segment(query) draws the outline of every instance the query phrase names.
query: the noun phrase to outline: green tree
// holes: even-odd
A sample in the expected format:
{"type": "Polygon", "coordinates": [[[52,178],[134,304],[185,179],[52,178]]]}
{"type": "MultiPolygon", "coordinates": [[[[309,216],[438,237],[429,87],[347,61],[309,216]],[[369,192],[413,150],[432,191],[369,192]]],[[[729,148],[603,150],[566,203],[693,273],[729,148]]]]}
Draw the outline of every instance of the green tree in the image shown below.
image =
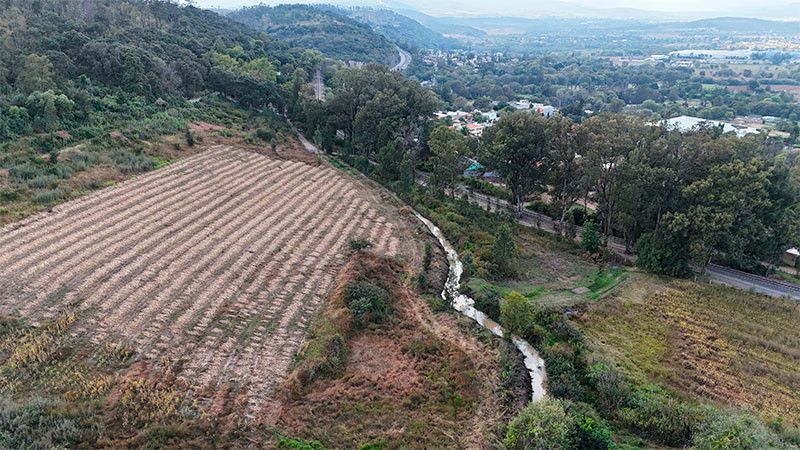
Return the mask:
{"type": "Polygon", "coordinates": [[[536,189],[543,189],[545,178],[551,163],[551,159],[546,135],[547,119],[540,115],[524,111],[517,111],[498,120],[496,124],[485,132],[483,137],[486,149],[488,165],[502,177],[512,192],[518,215],[522,214],[525,198],[536,189]]]}
{"type": "Polygon", "coordinates": [[[28,94],[38,91],[45,91],[55,89],[53,65],[47,57],[35,54],[31,54],[25,57],[22,69],[17,80],[18,87],[24,92],[28,94]]]}
{"type": "Polygon", "coordinates": [[[582,176],[581,167],[578,163],[577,145],[572,120],[557,115],[548,121],[546,131],[553,163],[549,178],[553,193],[553,201],[560,212],[559,216],[560,230],[564,230],[567,212],[575,202],[586,194],[584,185],[581,181],[582,176]]]}
{"type": "Polygon", "coordinates": [[[599,227],[597,223],[591,221],[584,223],[583,230],[581,234],[581,246],[591,254],[599,252],[602,243],[600,238],[599,227]]]}
{"type": "Polygon", "coordinates": [[[498,229],[496,234],[495,234],[493,246],[493,259],[498,268],[500,274],[508,275],[512,270],[512,266],[516,251],[515,243],[514,243],[511,230],[508,224],[502,224],[498,229]]]}
{"type": "Polygon", "coordinates": [[[619,167],[635,148],[646,145],[645,135],[647,131],[643,123],[633,118],[620,115],[602,115],[590,118],[581,125],[578,130],[578,141],[580,149],[582,170],[587,184],[592,186],[593,197],[598,204],[603,221],[602,231],[607,235],[611,235],[616,217],[620,192],[617,188],[621,183],[619,167]]]}
{"type": "Polygon", "coordinates": [[[736,161],[712,168],[707,177],[691,184],[684,191],[684,199],[688,207],[683,211],[669,214],[665,219],[668,231],[672,233],[685,233],[690,242],[692,254],[695,260],[704,267],[709,263],[715,251],[721,252],[734,260],[742,261],[746,254],[757,254],[764,250],[758,248],[767,232],[764,216],[771,205],[768,189],[769,183],[769,172],[761,161],[754,159],[748,162],[736,161]]]}
{"type": "Polygon", "coordinates": [[[574,420],[568,414],[565,409],[565,401],[551,397],[547,397],[540,401],[529,403],[509,424],[504,443],[505,447],[512,450],[567,450],[573,447],[572,437],[574,420]]]}
{"type": "Polygon", "coordinates": [[[431,132],[428,143],[432,156],[434,180],[437,184],[436,187],[445,191],[450,190],[451,195],[455,196],[455,187],[459,177],[467,166],[467,161],[466,157],[468,152],[467,139],[457,131],[444,126],[440,126],[431,132]]]}
{"type": "Polygon", "coordinates": [[[510,332],[519,336],[524,336],[535,323],[535,317],[533,307],[528,299],[515,291],[512,291],[501,300],[500,305],[500,324],[510,332]]]}

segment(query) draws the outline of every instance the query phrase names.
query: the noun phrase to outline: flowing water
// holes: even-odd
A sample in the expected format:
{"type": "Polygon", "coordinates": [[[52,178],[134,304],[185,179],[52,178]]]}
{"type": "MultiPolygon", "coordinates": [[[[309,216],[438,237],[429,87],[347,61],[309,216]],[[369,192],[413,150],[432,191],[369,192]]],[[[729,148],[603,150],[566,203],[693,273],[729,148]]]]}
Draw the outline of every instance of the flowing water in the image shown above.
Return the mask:
{"type": "MultiPolygon", "coordinates": [[[[459,293],[460,282],[463,271],[463,267],[457,252],[444,236],[440,229],[426,218],[415,212],[416,216],[427,226],[430,231],[439,241],[446,253],[449,265],[449,271],[445,287],[441,294],[445,301],[452,299],[451,304],[453,308],[474,320],[497,336],[503,337],[508,333],[496,322],[474,307],[474,299],[459,293]]],[[[544,386],[546,375],[544,362],[535,349],[526,341],[514,335],[510,335],[511,340],[524,356],[524,364],[530,374],[532,390],[532,401],[542,400],[546,393],[544,386]]]]}

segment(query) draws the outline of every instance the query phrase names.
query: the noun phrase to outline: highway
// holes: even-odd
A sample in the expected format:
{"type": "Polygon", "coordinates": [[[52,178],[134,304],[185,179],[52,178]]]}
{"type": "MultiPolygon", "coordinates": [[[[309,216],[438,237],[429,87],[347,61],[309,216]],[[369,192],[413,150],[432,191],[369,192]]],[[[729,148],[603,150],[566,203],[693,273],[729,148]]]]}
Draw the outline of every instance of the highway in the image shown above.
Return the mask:
{"type": "Polygon", "coordinates": [[[397,65],[396,65],[390,70],[395,71],[400,71],[405,70],[409,66],[412,61],[412,55],[408,52],[398,46],[397,49],[399,53],[400,59],[397,65]]]}

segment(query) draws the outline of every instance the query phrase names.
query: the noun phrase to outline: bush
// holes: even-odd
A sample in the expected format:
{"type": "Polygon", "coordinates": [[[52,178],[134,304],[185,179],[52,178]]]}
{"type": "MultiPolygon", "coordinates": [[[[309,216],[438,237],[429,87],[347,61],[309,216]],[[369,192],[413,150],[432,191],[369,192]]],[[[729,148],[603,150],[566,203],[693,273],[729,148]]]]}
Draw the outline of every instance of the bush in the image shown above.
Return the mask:
{"type": "Polygon", "coordinates": [[[685,277],[690,273],[689,264],[689,258],[690,252],[687,247],[688,239],[681,242],[668,240],[659,234],[654,234],[646,233],[639,237],[634,248],[634,252],[638,257],[636,264],[639,267],[654,273],[659,273],[674,277],[685,277]]]}
{"type": "Polygon", "coordinates": [[[779,446],[780,442],[779,438],[773,433],[758,419],[748,414],[739,414],[721,411],[716,413],[708,420],[701,425],[693,437],[694,448],[701,450],[738,450],[775,448],[779,446]]]}
{"type": "Polygon", "coordinates": [[[50,204],[65,199],[67,195],[65,192],[59,189],[52,190],[46,190],[37,192],[34,196],[33,199],[34,202],[40,204],[50,204]]]}
{"type": "Polygon", "coordinates": [[[581,246],[590,253],[598,253],[600,248],[601,243],[598,224],[594,222],[587,222],[581,235],[581,246]]]}
{"type": "Polygon", "coordinates": [[[628,405],[631,399],[632,392],[628,383],[624,376],[615,367],[602,363],[596,363],[591,369],[588,376],[591,383],[597,392],[597,404],[600,409],[612,415],[621,408],[628,405]]]}
{"type": "Polygon", "coordinates": [[[59,178],[55,175],[39,175],[32,179],[28,180],[26,184],[27,184],[29,188],[33,189],[52,188],[58,186],[59,178]]]}
{"type": "Polygon", "coordinates": [[[324,446],[318,442],[314,441],[307,441],[300,439],[294,439],[284,438],[279,441],[277,449],[282,450],[325,450],[324,446]]]}
{"type": "Polygon", "coordinates": [[[584,403],[579,403],[567,402],[565,406],[566,411],[574,421],[573,440],[574,448],[582,450],[604,450],[615,448],[615,444],[611,438],[612,432],[606,422],[597,413],[592,407],[584,403]]]}
{"type": "Polygon", "coordinates": [[[547,347],[543,354],[546,365],[548,377],[548,385],[549,391],[553,396],[581,402],[587,401],[588,396],[587,390],[584,386],[584,373],[581,371],[583,366],[580,353],[576,351],[567,343],[560,343],[547,347]]]}
{"type": "Polygon", "coordinates": [[[432,256],[433,252],[432,250],[432,246],[429,242],[425,242],[424,248],[423,267],[423,271],[426,272],[430,269],[431,261],[432,263],[432,256]]]}
{"type": "Polygon", "coordinates": [[[374,245],[367,239],[360,238],[358,239],[352,239],[349,245],[351,250],[356,252],[360,252],[369,248],[374,245]]]}
{"type": "Polygon", "coordinates": [[[275,134],[272,130],[264,128],[258,128],[255,132],[255,136],[259,139],[266,142],[272,142],[275,136],[275,134]]]}
{"type": "Polygon", "coordinates": [[[524,450],[543,450],[548,449],[555,450],[572,448],[572,428],[562,400],[548,397],[540,401],[529,403],[509,424],[504,443],[507,449],[524,450]]]}
{"type": "Polygon", "coordinates": [[[559,212],[558,211],[556,205],[541,200],[537,200],[527,205],[527,208],[537,213],[545,215],[552,218],[556,218],[559,212]]]}
{"type": "Polygon", "coordinates": [[[0,448],[30,449],[69,448],[79,442],[82,432],[74,420],[54,413],[58,405],[55,401],[36,398],[20,406],[6,397],[0,397],[0,448]]]}
{"type": "Polygon", "coordinates": [[[385,317],[389,301],[389,295],[386,290],[368,281],[355,281],[348,284],[345,289],[344,301],[351,313],[355,322],[362,326],[370,322],[382,322],[385,317]]]}
{"type": "Polygon", "coordinates": [[[110,154],[111,159],[120,171],[127,173],[143,172],[151,170],[156,167],[157,161],[153,158],[138,152],[134,153],[123,149],[118,149],[110,154]]]}
{"type": "Polygon", "coordinates": [[[624,423],[646,437],[658,443],[676,447],[682,447],[688,445],[692,440],[692,435],[707,415],[707,411],[688,403],[671,398],[661,393],[641,392],[633,396],[631,406],[619,410],[624,423]]]}
{"type": "Polygon", "coordinates": [[[498,275],[510,275],[514,273],[513,263],[516,253],[516,249],[515,244],[511,235],[511,229],[507,224],[503,224],[498,228],[493,245],[493,262],[498,266],[498,275]]]}
{"type": "Polygon", "coordinates": [[[533,308],[530,302],[527,298],[512,290],[500,303],[500,324],[512,333],[521,336],[526,335],[529,329],[535,325],[535,316],[533,308]]]}
{"type": "Polygon", "coordinates": [[[482,293],[475,293],[471,296],[475,301],[475,308],[478,310],[483,312],[492,319],[499,322],[500,320],[500,310],[501,297],[495,290],[490,290],[484,294],[482,293]]]}

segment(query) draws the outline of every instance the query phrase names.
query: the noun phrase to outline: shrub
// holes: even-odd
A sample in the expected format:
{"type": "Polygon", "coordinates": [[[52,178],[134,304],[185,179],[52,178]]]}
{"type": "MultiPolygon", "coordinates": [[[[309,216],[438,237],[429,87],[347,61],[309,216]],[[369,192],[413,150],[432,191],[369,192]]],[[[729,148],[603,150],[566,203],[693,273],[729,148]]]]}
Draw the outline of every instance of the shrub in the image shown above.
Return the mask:
{"type": "Polygon", "coordinates": [[[689,258],[690,252],[687,246],[688,240],[683,242],[676,242],[673,240],[668,240],[658,234],[654,234],[646,233],[639,237],[634,248],[634,252],[638,257],[635,265],[651,272],[663,274],[675,277],[685,277],[690,273],[689,264],[689,258]]]}
{"type": "Polygon", "coordinates": [[[567,402],[564,408],[574,421],[573,438],[573,442],[574,448],[582,450],[604,450],[615,448],[615,444],[611,438],[612,432],[605,420],[598,416],[597,412],[590,406],[584,403],[579,403],[567,402]]]}
{"type": "Polygon", "coordinates": [[[78,443],[81,437],[82,432],[75,421],[68,417],[59,415],[54,412],[58,405],[54,401],[37,398],[28,401],[24,404],[20,405],[5,397],[0,397],[0,448],[33,448],[37,449],[54,448],[68,448],[78,443]]]}
{"type": "Polygon", "coordinates": [[[28,180],[26,184],[32,189],[52,188],[58,185],[59,179],[56,175],[39,175],[32,179],[28,180]]]}
{"type": "Polygon", "coordinates": [[[369,248],[374,245],[367,239],[360,238],[358,239],[352,239],[349,244],[351,250],[356,252],[360,252],[369,248]]]}
{"type": "Polygon", "coordinates": [[[527,205],[527,208],[539,213],[555,219],[556,218],[560,219],[559,214],[560,212],[558,206],[552,203],[547,202],[539,200],[537,200],[527,205]]]}
{"type": "Polygon", "coordinates": [[[193,147],[195,144],[195,139],[194,135],[191,131],[191,130],[187,128],[185,132],[185,136],[187,145],[189,147],[193,147]]]}
{"type": "Polygon", "coordinates": [[[346,286],[344,300],[354,320],[357,324],[362,326],[370,322],[382,322],[385,316],[389,300],[389,295],[386,290],[368,281],[364,280],[351,282],[346,286]]]}
{"type": "Polygon", "coordinates": [[[0,201],[14,201],[19,199],[23,191],[19,189],[11,190],[13,189],[2,189],[0,192],[0,201]]]}
{"type": "Polygon", "coordinates": [[[557,398],[547,397],[540,401],[529,403],[509,424],[504,441],[506,448],[517,450],[551,450],[568,449],[573,447],[572,436],[573,432],[570,420],[565,410],[565,402],[557,398]]]}
{"type": "Polygon", "coordinates": [[[156,159],[139,152],[132,152],[122,149],[118,149],[110,154],[111,158],[119,170],[126,173],[142,172],[152,170],[157,164],[156,159]]]}
{"type": "Polygon", "coordinates": [[[685,402],[674,399],[657,392],[640,392],[632,397],[631,406],[620,409],[623,422],[646,437],[658,443],[676,447],[682,447],[687,445],[691,442],[693,432],[706,417],[707,411],[685,402]]]}
{"type": "Polygon", "coordinates": [[[37,192],[33,198],[33,202],[41,204],[51,204],[66,198],[66,193],[58,188],[53,190],[46,190],[37,192]]]}
{"type": "Polygon", "coordinates": [[[498,267],[499,275],[509,275],[514,272],[512,266],[516,251],[515,244],[511,235],[511,229],[507,224],[503,224],[499,228],[495,237],[493,245],[493,261],[498,267]]]}
{"type": "Polygon", "coordinates": [[[432,246],[429,242],[425,242],[424,250],[423,265],[423,271],[427,272],[430,268],[432,260],[433,251],[432,250],[432,246]]]}
{"type": "Polygon", "coordinates": [[[600,409],[608,413],[612,414],[621,408],[628,405],[632,394],[630,386],[624,376],[615,367],[602,363],[598,363],[593,366],[589,372],[588,377],[591,383],[597,392],[597,403],[600,409]]]}
{"type": "Polygon", "coordinates": [[[582,365],[581,354],[577,352],[569,345],[565,343],[559,343],[554,345],[547,347],[543,354],[546,365],[548,376],[548,385],[549,391],[553,396],[572,400],[582,402],[586,400],[588,396],[587,391],[583,384],[584,378],[582,370],[582,365]]]}
{"type": "Polygon", "coordinates": [[[581,235],[581,246],[590,253],[596,253],[600,250],[601,243],[598,224],[594,222],[587,222],[581,235]]]}
{"type": "Polygon", "coordinates": [[[500,321],[500,310],[501,297],[495,290],[490,290],[484,294],[482,293],[475,293],[472,297],[475,301],[475,308],[483,312],[495,321],[500,321]]]}
{"type": "Polygon", "coordinates": [[[527,298],[512,290],[500,303],[500,323],[511,332],[520,336],[524,336],[530,328],[534,327],[535,321],[535,316],[533,308],[530,302],[527,298]]]}
{"type": "Polygon", "coordinates": [[[701,425],[693,437],[694,448],[701,450],[735,450],[775,448],[780,444],[778,437],[773,433],[758,419],[750,415],[719,411],[701,425]]]}
{"type": "Polygon", "coordinates": [[[255,136],[259,139],[266,142],[271,142],[274,140],[275,134],[272,130],[264,128],[258,128],[255,132],[255,136]]]}
{"type": "Polygon", "coordinates": [[[325,450],[324,446],[318,442],[314,441],[307,441],[300,439],[294,439],[284,438],[279,441],[277,449],[282,450],[325,450]]]}

